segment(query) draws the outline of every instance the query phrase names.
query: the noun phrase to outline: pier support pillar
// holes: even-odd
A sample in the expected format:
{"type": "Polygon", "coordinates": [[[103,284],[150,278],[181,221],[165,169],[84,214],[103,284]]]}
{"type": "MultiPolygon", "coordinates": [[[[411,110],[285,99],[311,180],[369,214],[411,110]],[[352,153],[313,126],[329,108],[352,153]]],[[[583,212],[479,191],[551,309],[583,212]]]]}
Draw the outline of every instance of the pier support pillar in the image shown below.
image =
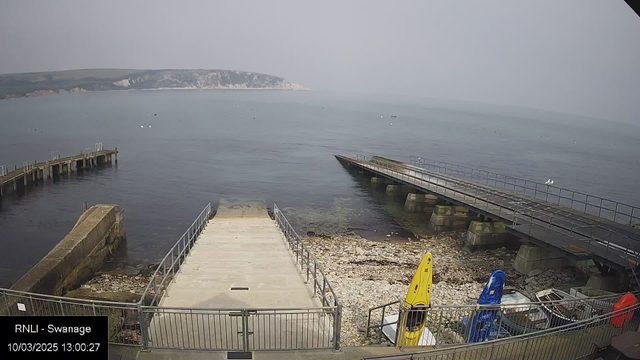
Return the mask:
{"type": "Polygon", "coordinates": [[[63,172],[63,164],[61,163],[58,164],[59,169],[58,173],[60,176],[63,172]]]}
{"type": "Polygon", "coordinates": [[[380,185],[384,184],[384,178],[376,177],[371,177],[371,185],[375,187],[379,186],[380,185]]]}
{"type": "Polygon", "coordinates": [[[14,194],[17,190],[17,181],[15,178],[13,181],[13,188],[14,194]]]}
{"type": "Polygon", "coordinates": [[[407,195],[404,207],[406,211],[411,213],[422,212],[424,208],[425,198],[425,194],[409,193],[407,195]]]}
{"type": "Polygon", "coordinates": [[[399,186],[400,185],[387,185],[386,188],[386,194],[391,196],[395,196],[399,194],[400,191],[399,186]]]}
{"type": "Polygon", "coordinates": [[[536,269],[543,270],[573,265],[570,259],[559,253],[550,249],[543,248],[532,244],[523,244],[520,247],[513,266],[517,271],[523,274],[527,274],[536,269]]]}
{"type": "Polygon", "coordinates": [[[506,230],[506,225],[501,222],[493,222],[471,221],[466,236],[463,249],[469,252],[472,252],[481,248],[489,248],[496,247],[507,241],[512,236],[506,230]]]}
{"type": "Polygon", "coordinates": [[[115,161],[116,165],[118,161],[118,151],[116,146],[115,148],[115,161]]]}
{"type": "Polygon", "coordinates": [[[433,212],[430,218],[430,227],[436,231],[444,231],[460,229],[466,229],[469,225],[472,219],[467,208],[463,206],[441,205],[435,205],[433,212]]]}

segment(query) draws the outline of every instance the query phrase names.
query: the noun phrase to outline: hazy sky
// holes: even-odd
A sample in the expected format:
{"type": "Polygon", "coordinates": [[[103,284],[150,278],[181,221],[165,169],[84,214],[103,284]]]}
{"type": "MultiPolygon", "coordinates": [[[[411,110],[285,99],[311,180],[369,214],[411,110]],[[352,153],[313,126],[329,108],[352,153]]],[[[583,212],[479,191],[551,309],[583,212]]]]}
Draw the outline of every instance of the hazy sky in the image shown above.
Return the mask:
{"type": "Polygon", "coordinates": [[[465,100],[547,109],[640,124],[640,74],[637,65],[640,61],[640,19],[623,0],[578,0],[354,1],[200,1],[174,0],[132,1],[0,0],[0,73],[39,71],[80,68],[214,68],[246,70],[278,75],[318,90],[410,94],[437,98],[465,100]]]}

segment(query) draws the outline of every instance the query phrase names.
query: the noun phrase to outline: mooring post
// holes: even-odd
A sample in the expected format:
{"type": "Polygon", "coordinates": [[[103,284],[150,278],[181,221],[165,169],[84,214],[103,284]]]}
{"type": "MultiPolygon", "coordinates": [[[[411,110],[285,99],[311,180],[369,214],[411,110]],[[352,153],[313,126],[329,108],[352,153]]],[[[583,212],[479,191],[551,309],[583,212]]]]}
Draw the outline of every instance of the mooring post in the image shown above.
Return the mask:
{"type": "Polygon", "coordinates": [[[116,146],[115,148],[115,162],[117,165],[118,161],[118,151],[116,146]]]}

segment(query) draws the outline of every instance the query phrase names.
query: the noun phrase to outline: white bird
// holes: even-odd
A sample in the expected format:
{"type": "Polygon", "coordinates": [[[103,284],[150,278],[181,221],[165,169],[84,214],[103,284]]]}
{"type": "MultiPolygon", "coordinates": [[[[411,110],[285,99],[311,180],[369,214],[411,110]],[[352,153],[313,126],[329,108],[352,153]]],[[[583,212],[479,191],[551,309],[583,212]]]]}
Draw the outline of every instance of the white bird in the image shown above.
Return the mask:
{"type": "Polygon", "coordinates": [[[553,180],[549,179],[543,184],[547,185],[551,185],[555,182],[553,180]]]}
{"type": "Polygon", "coordinates": [[[141,125],[141,128],[144,128],[144,125],[141,125]]]}
{"type": "Polygon", "coordinates": [[[151,125],[148,125],[148,128],[151,128],[151,125]]]}
{"type": "Polygon", "coordinates": [[[390,123],[390,126],[393,126],[393,123],[390,123]]]}

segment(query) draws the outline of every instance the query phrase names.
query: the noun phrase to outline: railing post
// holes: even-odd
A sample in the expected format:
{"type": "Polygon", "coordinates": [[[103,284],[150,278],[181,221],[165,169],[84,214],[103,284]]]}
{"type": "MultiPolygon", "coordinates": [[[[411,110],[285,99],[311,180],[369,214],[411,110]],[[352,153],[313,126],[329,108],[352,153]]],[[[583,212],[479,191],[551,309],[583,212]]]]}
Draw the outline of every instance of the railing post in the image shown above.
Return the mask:
{"type": "MultiPolygon", "coordinates": [[[[403,324],[402,326],[403,320],[404,310],[402,302],[399,302],[398,319],[396,323],[396,331],[394,341],[395,346],[399,348],[400,348],[400,346],[399,342],[401,329],[403,328],[403,324]]],[[[380,330],[381,334],[383,329],[381,326],[380,330]]]]}
{"type": "Polygon", "coordinates": [[[243,339],[243,351],[246,352],[250,352],[249,348],[248,329],[248,319],[249,313],[246,309],[242,309],[242,321],[243,327],[242,331],[243,339]]]}
{"type": "Polygon", "coordinates": [[[140,327],[142,340],[142,350],[147,352],[148,348],[148,330],[143,311],[140,301],[137,305],[139,320],[140,327]]]}
{"type": "Polygon", "coordinates": [[[316,290],[317,280],[317,261],[314,261],[314,270],[313,277],[314,279],[313,294],[315,296],[317,292],[316,290]]]}
{"type": "Polygon", "coordinates": [[[309,280],[310,271],[309,254],[310,254],[308,250],[307,253],[307,280],[307,284],[309,280]]]}
{"type": "Polygon", "coordinates": [[[340,341],[341,321],[342,309],[342,305],[338,304],[336,308],[336,313],[334,317],[334,351],[336,351],[340,350],[340,341]]]}

